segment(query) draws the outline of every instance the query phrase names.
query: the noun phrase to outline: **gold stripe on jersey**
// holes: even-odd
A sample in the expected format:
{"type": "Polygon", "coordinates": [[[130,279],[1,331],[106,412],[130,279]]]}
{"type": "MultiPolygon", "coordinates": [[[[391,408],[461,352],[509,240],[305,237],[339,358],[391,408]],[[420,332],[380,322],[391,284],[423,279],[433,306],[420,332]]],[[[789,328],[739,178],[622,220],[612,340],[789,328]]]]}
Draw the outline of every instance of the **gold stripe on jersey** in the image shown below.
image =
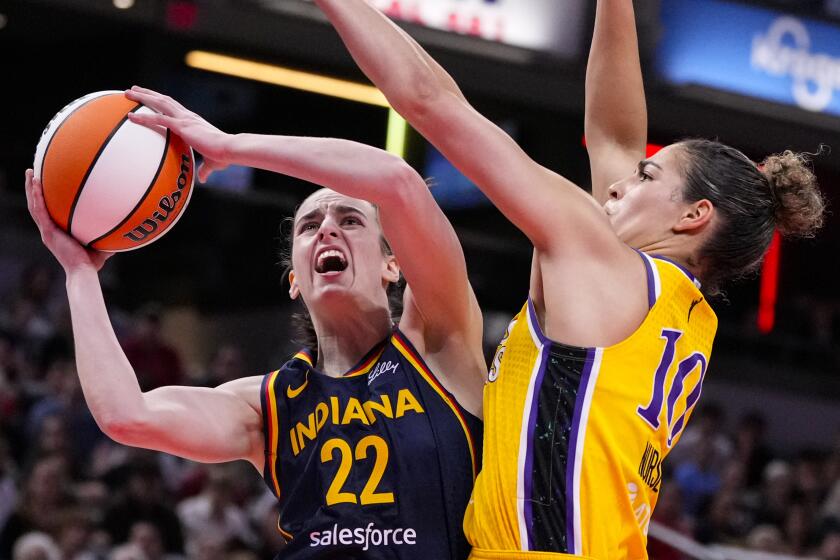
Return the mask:
{"type": "Polygon", "coordinates": [[[699,398],[718,321],[692,276],[672,261],[642,255],[647,270],[650,310],[640,327],[624,341],[607,348],[571,349],[544,337],[530,300],[512,321],[498,349],[484,394],[485,426],[483,462],[465,518],[465,534],[474,548],[473,557],[501,559],[532,558],[535,550],[546,558],[589,557],[603,560],[647,558],[646,545],[650,516],[658,498],[661,462],[678,440],[699,398]],[[536,427],[537,417],[547,418],[547,410],[569,430],[566,438],[545,456],[546,445],[535,434],[549,432],[543,423],[536,427]],[[562,416],[556,416],[551,381],[576,382],[562,416]],[[548,497],[532,493],[549,486],[553,489],[548,497]],[[570,377],[557,371],[578,372],[570,377]]]}
{"type": "Polygon", "coordinates": [[[281,520],[278,516],[277,527],[277,529],[287,542],[289,542],[294,539],[294,535],[284,530],[281,525],[281,520]]]}
{"type": "Polygon", "coordinates": [[[312,358],[308,352],[304,351],[299,351],[294,355],[293,359],[297,359],[303,361],[309,365],[310,367],[314,367],[312,358]]]}
{"type": "Polygon", "coordinates": [[[269,416],[269,448],[266,452],[266,459],[269,464],[269,469],[276,497],[279,498],[281,494],[278,476],[276,470],[276,456],[278,445],[279,423],[277,412],[277,405],[275,395],[273,388],[280,370],[276,370],[270,374],[269,378],[265,385],[266,389],[266,402],[268,406],[267,412],[269,416]]]}
{"type": "Polygon", "coordinates": [[[415,369],[442,399],[452,411],[456,417],[463,430],[468,446],[472,463],[473,481],[476,478],[478,469],[474,443],[472,434],[467,425],[462,412],[451,397],[439,383],[435,377],[422,361],[402,339],[396,332],[392,337],[392,341],[394,346],[411,364],[415,369]]]}
{"type": "Polygon", "coordinates": [[[344,374],[342,377],[354,377],[367,374],[378,361],[384,352],[385,348],[384,344],[379,351],[375,352],[366,360],[350,371],[344,374]]]}
{"type": "MultiPolygon", "coordinates": [[[[359,364],[352,369],[341,376],[345,378],[360,376],[368,373],[377,362],[385,350],[385,346],[383,344],[381,348],[371,354],[359,364]]],[[[311,367],[315,367],[312,356],[307,351],[300,351],[295,354],[294,358],[305,362],[311,367]]]]}

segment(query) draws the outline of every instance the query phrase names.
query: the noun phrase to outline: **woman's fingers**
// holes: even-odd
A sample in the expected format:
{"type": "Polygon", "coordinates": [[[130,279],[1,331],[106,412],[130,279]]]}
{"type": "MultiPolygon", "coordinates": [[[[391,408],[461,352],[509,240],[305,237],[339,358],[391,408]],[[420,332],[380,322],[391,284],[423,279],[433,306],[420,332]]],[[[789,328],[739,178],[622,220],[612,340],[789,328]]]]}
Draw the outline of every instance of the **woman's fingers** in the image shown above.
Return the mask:
{"type": "Polygon", "coordinates": [[[25,192],[27,203],[27,207],[31,216],[33,213],[32,188],[32,184],[34,173],[32,169],[27,169],[25,173],[25,192]]]}
{"type": "Polygon", "coordinates": [[[43,232],[44,227],[49,220],[44,221],[44,214],[46,211],[43,202],[43,195],[40,183],[34,176],[33,170],[29,169],[26,173],[26,188],[27,206],[31,216],[40,230],[43,232]]]}
{"type": "Polygon", "coordinates": [[[139,113],[128,113],[128,118],[131,122],[145,126],[162,126],[173,130],[177,128],[176,123],[176,119],[167,115],[159,113],[147,113],[143,114],[139,113]]]}
{"type": "Polygon", "coordinates": [[[201,183],[206,182],[209,177],[213,172],[225,169],[229,165],[220,163],[210,159],[205,158],[204,160],[198,169],[198,178],[201,183]]]}
{"type": "Polygon", "coordinates": [[[186,111],[185,108],[172,98],[151,90],[137,86],[133,86],[130,90],[125,91],[126,97],[131,100],[136,101],[161,113],[171,116],[177,116],[179,112],[186,111]]]}

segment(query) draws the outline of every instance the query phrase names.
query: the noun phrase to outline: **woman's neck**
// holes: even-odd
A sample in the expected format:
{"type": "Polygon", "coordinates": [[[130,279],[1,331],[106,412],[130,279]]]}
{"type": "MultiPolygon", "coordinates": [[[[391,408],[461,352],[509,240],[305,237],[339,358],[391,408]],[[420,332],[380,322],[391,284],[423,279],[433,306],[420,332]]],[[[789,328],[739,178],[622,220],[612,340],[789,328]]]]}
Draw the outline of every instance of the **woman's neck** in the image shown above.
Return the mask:
{"type": "Polygon", "coordinates": [[[687,270],[697,278],[702,278],[702,271],[696,260],[692,256],[692,248],[688,247],[684,244],[669,243],[666,241],[639,248],[639,250],[649,255],[661,256],[678,264],[687,270]]]}
{"type": "Polygon", "coordinates": [[[358,310],[350,312],[333,311],[320,320],[313,314],[312,318],[318,341],[318,359],[316,367],[321,371],[333,377],[339,377],[356,365],[374,346],[386,338],[393,329],[389,308],[377,307],[366,312],[358,310]]]}

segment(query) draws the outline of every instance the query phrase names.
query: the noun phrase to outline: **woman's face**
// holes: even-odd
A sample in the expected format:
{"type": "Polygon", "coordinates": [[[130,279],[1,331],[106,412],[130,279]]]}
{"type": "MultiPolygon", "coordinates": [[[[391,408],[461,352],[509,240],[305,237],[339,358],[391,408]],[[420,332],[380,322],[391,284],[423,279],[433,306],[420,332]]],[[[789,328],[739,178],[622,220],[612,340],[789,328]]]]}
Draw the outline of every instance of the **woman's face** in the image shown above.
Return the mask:
{"type": "Polygon", "coordinates": [[[348,197],[327,189],[322,189],[310,196],[299,208],[294,222],[292,256],[291,297],[302,296],[310,310],[325,298],[352,296],[361,301],[387,301],[385,290],[387,283],[396,281],[400,276],[394,257],[383,253],[381,229],[374,206],[365,201],[348,197]]]}
{"type": "Polygon", "coordinates": [[[670,236],[674,227],[679,221],[686,207],[682,197],[684,178],[679,144],[674,144],[665,148],[649,159],[641,161],[632,174],[610,186],[609,193],[610,197],[604,205],[604,209],[608,216],[614,230],[620,239],[630,246],[639,249],[649,247],[670,236]]]}

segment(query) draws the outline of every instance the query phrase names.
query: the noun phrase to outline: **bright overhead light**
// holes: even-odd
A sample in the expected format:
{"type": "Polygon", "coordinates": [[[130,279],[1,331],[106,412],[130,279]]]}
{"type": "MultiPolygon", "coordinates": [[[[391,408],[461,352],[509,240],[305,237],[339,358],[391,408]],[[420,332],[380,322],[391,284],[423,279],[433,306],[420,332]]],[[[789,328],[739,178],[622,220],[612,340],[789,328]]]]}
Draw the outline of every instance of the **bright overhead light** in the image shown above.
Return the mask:
{"type": "Polygon", "coordinates": [[[133,7],[135,3],[135,0],[113,0],[113,4],[116,8],[126,10],[124,9],[129,9],[133,7]]]}
{"type": "Polygon", "coordinates": [[[409,128],[407,121],[393,109],[390,109],[389,112],[386,137],[386,151],[396,155],[402,158],[406,158],[406,145],[408,140],[409,128]]]}
{"type": "Polygon", "coordinates": [[[390,106],[383,94],[373,86],[272,65],[204,51],[191,51],[186,55],[185,62],[189,67],[296,89],[388,108],[390,106]]]}

